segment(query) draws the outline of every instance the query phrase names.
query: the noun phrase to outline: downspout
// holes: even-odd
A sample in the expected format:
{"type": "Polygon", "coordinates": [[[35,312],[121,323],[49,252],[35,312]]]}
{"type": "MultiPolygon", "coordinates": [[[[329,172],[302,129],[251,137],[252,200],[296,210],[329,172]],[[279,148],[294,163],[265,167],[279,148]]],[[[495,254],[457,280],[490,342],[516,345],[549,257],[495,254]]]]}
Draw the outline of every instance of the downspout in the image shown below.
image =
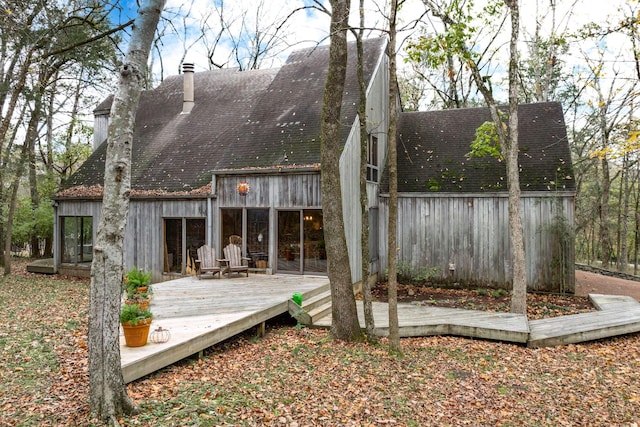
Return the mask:
{"type": "Polygon", "coordinates": [[[217,178],[215,174],[213,174],[211,183],[212,185],[211,193],[207,198],[207,244],[212,247],[214,247],[213,242],[213,229],[214,231],[213,222],[213,199],[217,197],[217,178]]]}

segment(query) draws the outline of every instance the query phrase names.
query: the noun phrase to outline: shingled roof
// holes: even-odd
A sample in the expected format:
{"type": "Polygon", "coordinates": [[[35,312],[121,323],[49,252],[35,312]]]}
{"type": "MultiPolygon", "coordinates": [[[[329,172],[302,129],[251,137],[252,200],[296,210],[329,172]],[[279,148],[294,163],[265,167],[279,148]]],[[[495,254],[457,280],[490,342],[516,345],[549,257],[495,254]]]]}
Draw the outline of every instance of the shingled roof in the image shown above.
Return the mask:
{"type": "MultiPolygon", "coordinates": [[[[491,120],[488,108],[469,108],[422,112],[405,112],[400,115],[398,129],[398,192],[462,192],[467,193],[507,191],[506,171],[505,164],[492,157],[467,157],[471,143],[475,138],[475,130],[485,122],[491,120]]],[[[562,109],[560,103],[536,103],[520,105],[518,110],[519,128],[519,147],[520,181],[522,191],[576,190],[562,109]]]]}
{"type": "MultiPolygon", "coordinates": [[[[328,61],[329,46],[321,46],[293,52],[281,68],[249,71],[219,70],[194,73],[195,105],[190,114],[182,114],[183,88],[183,75],[170,77],[155,89],[142,93],[136,119],[136,127],[132,149],[132,190],[144,191],[184,192],[200,188],[210,182],[213,171],[235,169],[283,168],[316,165],[320,162],[319,136],[322,101],[328,61]]],[[[349,43],[349,62],[342,111],[344,141],[356,117],[358,98],[355,43],[349,43]]],[[[65,188],[97,186],[103,182],[106,144],[102,144],[67,182],[65,188]]],[[[386,41],[382,38],[366,40],[364,44],[365,56],[364,72],[366,81],[370,80],[384,53],[386,41]]],[[[112,101],[109,97],[97,109],[108,110],[112,101]]]]}

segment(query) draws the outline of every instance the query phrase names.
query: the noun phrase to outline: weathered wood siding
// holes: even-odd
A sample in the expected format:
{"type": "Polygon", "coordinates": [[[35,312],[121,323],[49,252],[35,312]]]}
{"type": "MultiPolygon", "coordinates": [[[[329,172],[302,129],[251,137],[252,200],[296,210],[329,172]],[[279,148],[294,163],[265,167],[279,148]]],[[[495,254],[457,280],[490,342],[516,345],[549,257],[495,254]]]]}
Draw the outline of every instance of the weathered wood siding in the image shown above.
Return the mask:
{"type": "Polygon", "coordinates": [[[153,271],[152,281],[156,282],[168,279],[162,273],[164,269],[164,229],[164,219],[171,218],[200,218],[205,219],[207,214],[207,200],[202,199],[158,200],[131,200],[125,242],[125,267],[128,269],[134,266],[153,271]]]}
{"type": "Polygon", "coordinates": [[[314,172],[284,173],[245,175],[237,174],[221,175],[216,178],[216,197],[212,200],[213,234],[210,244],[215,247],[219,254],[223,252],[220,242],[221,223],[219,217],[221,208],[270,208],[268,250],[270,263],[274,263],[277,259],[277,226],[278,222],[277,211],[291,209],[321,209],[321,182],[319,170],[314,172]],[[240,196],[237,191],[237,184],[242,181],[246,181],[252,186],[247,196],[240,196]]]}
{"type": "MultiPolygon", "coordinates": [[[[434,269],[437,277],[455,282],[510,287],[511,259],[508,225],[508,199],[506,194],[497,193],[489,195],[465,195],[443,194],[400,195],[398,205],[398,261],[409,264],[416,273],[434,269]]],[[[555,239],[551,230],[556,215],[562,215],[572,227],[574,218],[574,201],[573,194],[522,193],[522,210],[526,257],[526,270],[529,289],[543,291],[574,290],[574,264],[573,241],[568,244],[564,271],[558,266],[559,256],[554,246],[555,239]]],[[[386,268],[388,258],[385,239],[380,240],[381,272],[386,268]]],[[[380,218],[388,218],[388,197],[381,197],[380,218]]],[[[381,236],[387,236],[388,221],[380,221],[381,236]]]]}
{"type": "Polygon", "coordinates": [[[218,176],[216,180],[217,197],[214,201],[215,206],[220,208],[231,207],[264,208],[268,207],[279,208],[321,208],[320,172],[297,173],[289,173],[254,175],[244,175],[238,174],[218,176]],[[247,181],[251,188],[247,196],[239,196],[237,189],[237,184],[242,181],[247,181]]]}
{"type": "MultiPolygon", "coordinates": [[[[206,218],[206,199],[156,200],[148,200],[132,199],[130,203],[127,226],[125,233],[124,250],[125,256],[124,263],[125,271],[135,266],[153,272],[152,281],[157,282],[166,280],[162,273],[164,268],[163,238],[164,238],[163,226],[165,218],[206,218]]],[[[90,216],[93,220],[93,241],[95,245],[97,231],[102,215],[102,203],[98,201],[58,201],[57,218],[64,216],[90,216]]],[[[59,239],[57,239],[54,254],[60,254],[59,239]]],[[[60,265],[58,255],[54,255],[56,264],[60,265]]],[[[59,229],[54,233],[59,234],[59,229]]]]}
{"type": "MultiPolygon", "coordinates": [[[[360,196],[360,167],[361,155],[359,118],[355,119],[340,159],[341,185],[346,240],[349,254],[352,279],[354,283],[359,282],[362,278],[362,271],[361,242],[362,228],[360,196]]],[[[367,131],[378,138],[379,179],[382,174],[387,144],[389,87],[388,62],[387,56],[383,55],[367,90],[367,131]]],[[[378,183],[368,183],[367,187],[368,207],[378,207],[378,183]]],[[[372,273],[378,272],[378,263],[372,263],[370,267],[372,273]]]]}
{"type": "Polygon", "coordinates": [[[359,142],[360,134],[357,124],[352,129],[351,135],[340,159],[342,201],[345,235],[350,262],[351,274],[353,283],[359,282],[362,277],[361,237],[362,233],[362,227],[360,197],[360,146],[359,142]]]}

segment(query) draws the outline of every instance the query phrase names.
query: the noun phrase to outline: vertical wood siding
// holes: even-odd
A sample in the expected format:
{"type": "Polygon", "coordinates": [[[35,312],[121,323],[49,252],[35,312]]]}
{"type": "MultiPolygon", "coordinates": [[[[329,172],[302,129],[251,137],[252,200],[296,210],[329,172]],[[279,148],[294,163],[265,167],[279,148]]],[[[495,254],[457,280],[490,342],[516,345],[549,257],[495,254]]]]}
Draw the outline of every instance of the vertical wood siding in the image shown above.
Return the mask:
{"type": "MultiPolygon", "coordinates": [[[[492,197],[450,195],[400,196],[398,210],[398,261],[409,265],[417,273],[435,268],[437,277],[454,282],[483,284],[499,287],[510,287],[511,259],[508,225],[508,200],[506,195],[497,194],[492,197]],[[449,265],[454,264],[456,269],[450,270],[449,265]]],[[[556,215],[562,215],[572,226],[574,217],[573,195],[556,196],[538,193],[522,196],[522,209],[526,256],[526,270],[529,289],[543,291],[574,290],[573,241],[568,246],[567,261],[568,269],[561,278],[557,271],[558,253],[553,248],[554,237],[551,230],[556,215]]],[[[387,260],[386,240],[382,239],[380,246],[381,272],[386,268],[387,260]]],[[[388,218],[388,198],[381,198],[381,218],[388,218]]],[[[380,236],[387,236],[387,221],[380,221],[380,236]]]]}
{"type": "Polygon", "coordinates": [[[125,241],[125,268],[129,269],[135,266],[153,272],[152,281],[157,282],[165,280],[162,274],[164,267],[164,218],[206,218],[206,199],[186,200],[134,200],[130,201],[130,206],[125,241]]]}
{"type": "Polygon", "coordinates": [[[361,241],[362,229],[360,197],[360,132],[356,122],[356,124],[341,156],[340,161],[342,201],[345,235],[350,262],[352,283],[356,283],[360,281],[362,277],[362,259],[360,255],[362,246],[361,241]]]}

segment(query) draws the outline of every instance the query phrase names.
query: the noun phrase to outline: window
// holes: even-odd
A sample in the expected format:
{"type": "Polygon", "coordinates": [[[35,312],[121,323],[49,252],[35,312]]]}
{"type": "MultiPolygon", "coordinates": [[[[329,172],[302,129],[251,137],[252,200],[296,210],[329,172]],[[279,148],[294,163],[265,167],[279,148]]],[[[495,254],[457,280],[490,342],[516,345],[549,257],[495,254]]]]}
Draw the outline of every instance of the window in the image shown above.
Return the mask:
{"type": "Polygon", "coordinates": [[[283,210],[278,212],[277,247],[278,251],[277,262],[277,271],[292,273],[327,273],[327,262],[324,238],[323,223],[323,211],[318,209],[306,209],[304,210],[283,210]]]}
{"type": "Polygon", "coordinates": [[[377,136],[369,135],[369,141],[367,149],[367,181],[378,182],[378,140],[377,136]]]}
{"type": "Polygon", "coordinates": [[[165,218],[164,223],[164,273],[187,274],[195,273],[195,261],[197,258],[197,249],[206,243],[205,233],[206,229],[206,222],[204,218],[165,218]]]}
{"type": "Polygon", "coordinates": [[[93,221],[92,217],[61,217],[61,263],[68,263],[76,264],[85,263],[90,263],[92,260],[93,238],[93,221]]]}
{"type": "Polygon", "coordinates": [[[263,269],[268,267],[269,227],[269,209],[253,209],[231,208],[229,209],[222,209],[222,235],[221,248],[224,248],[229,242],[229,236],[236,235],[242,237],[243,243],[243,254],[250,258],[249,265],[252,268],[258,268],[263,269]]]}

